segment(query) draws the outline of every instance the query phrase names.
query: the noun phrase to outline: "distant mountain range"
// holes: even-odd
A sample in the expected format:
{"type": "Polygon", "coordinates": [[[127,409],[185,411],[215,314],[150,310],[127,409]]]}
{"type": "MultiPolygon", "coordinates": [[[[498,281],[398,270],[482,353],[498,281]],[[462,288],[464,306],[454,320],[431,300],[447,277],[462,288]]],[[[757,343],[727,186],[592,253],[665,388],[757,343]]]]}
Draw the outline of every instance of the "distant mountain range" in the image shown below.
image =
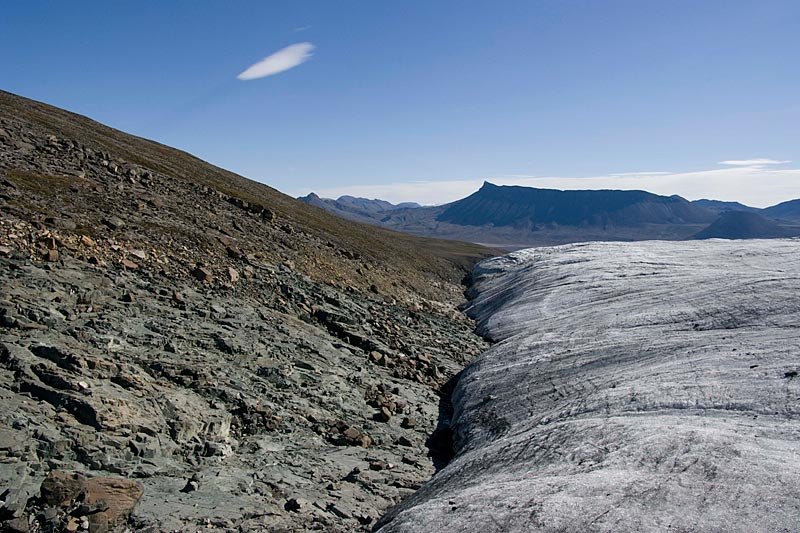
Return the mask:
{"type": "Polygon", "coordinates": [[[800,235],[800,200],[795,200],[765,209],[754,208],[740,203],[709,200],[689,201],[679,196],[663,196],[643,191],[617,190],[589,190],[567,191],[516,186],[497,186],[486,181],[480,189],[466,198],[441,206],[421,207],[417,204],[394,204],[384,201],[343,196],[336,200],[324,199],[312,193],[299,199],[346,218],[412,234],[475,242],[511,249],[530,246],[601,240],[630,241],[655,239],[678,240],[697,238],[767,238],[800,235]]]}
{"type": "Polygon", "coordinates": [[[350,196],[341,196],[335,200],[320,197],[313,192],[297,199],[311,205],[319,207],[346,219],[368,223],[375,225],[376,219],[381,218],[387,213],[395,210],[421,207],[419,203],[409,202],[395,204],[379,199],[369,199],[350,196]]]}

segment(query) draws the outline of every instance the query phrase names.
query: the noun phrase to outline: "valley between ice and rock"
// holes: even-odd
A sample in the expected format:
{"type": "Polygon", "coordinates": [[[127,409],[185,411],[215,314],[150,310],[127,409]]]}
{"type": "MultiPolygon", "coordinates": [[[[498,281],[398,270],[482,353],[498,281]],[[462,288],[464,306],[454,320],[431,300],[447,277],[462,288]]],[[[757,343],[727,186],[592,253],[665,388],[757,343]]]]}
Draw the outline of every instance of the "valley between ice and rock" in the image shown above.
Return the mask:
{"type": "Polygon", "coordinates": [[[800,239],[760,241],[594,243],[525,250],[482,262],[476,269],[469,314],[478,321],[478,332],[497,343],[464,370],[453,396],[454,460],[414,495],[388,513],[379,524],[379,532],[667,531],[794,531],[800,520],[800,239]]]}

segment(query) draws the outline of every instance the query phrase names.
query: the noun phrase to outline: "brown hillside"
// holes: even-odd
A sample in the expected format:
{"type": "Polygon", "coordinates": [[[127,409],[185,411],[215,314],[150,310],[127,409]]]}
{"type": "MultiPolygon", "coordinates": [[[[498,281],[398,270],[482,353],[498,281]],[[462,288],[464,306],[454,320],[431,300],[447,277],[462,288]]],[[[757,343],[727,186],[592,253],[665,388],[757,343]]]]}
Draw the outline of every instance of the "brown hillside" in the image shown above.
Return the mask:
{"type": "Polygon", "coordinates": [[[212,237],[232,238],[243,253],[258,253],[275,262],[290,261],[313,279],[364,290],[372,286],[385,293],[407,298],[411,292],[434,298],[444,295],[433,282],[442,281],[457,282],[474,262],[494,252],[473,244],[418,238],[347,221],[293,199],[272,188],[214,166],[184,152],[110,128],[85,117],[38,102],[0,91],[0,113],[9,142],[16,150],[1,163],[12,183],[37,194],[33,203],[25,194],[26,207],[17,202],[15,208],[36,207],[43,218],[65,210],[68,216],[81,220],[84,232],[97,231],[99,219],[107,215],[132,218],[134,223],[127,225],[127,238],[145,240],[163,232],[193,251],[223,256],[226,246],[212,237]],[[104,160],[117,165],[116,173],[100,166],[104,160]],[[140,208],[139,203],[160,205],[155,212],[140,208]],[[267,209],[267,217],[259,217],[260,208],[267,209]]]}

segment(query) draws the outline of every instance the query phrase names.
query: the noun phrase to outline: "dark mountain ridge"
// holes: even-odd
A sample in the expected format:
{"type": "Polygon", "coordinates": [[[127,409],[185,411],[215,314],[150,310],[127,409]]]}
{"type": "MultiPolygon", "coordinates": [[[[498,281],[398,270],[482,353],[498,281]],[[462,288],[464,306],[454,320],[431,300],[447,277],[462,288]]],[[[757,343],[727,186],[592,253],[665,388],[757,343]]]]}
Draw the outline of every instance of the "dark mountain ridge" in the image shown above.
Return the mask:
{"type": "Polygon", "coordinates": [[[402,209],[419,208],[419,204],[412,202],[407,202],[396,205],[384,200],[363,198],[344,195],[336,199],[321,198],[313,192],[305,196],[297,198],[302,202],[324,209],[343,218],[360,222],[374,224],[388,213],[402,209]]]}
{"type": "Polygon", "coordinates": [[[351,205],[355,207],[370,211],[372,210],[382,212],[398,209],[422,207],[417,202],[402,202],[398,204],[393,204],[387,201],[378,199],[371,199],[346,195],[342,195],[336,201],[339,203],[347,205],[351,205]]]}
{"type": "Polygon", "coordinates": [[[707,199],[700,199],[692,202],[692,203],[706,208],[719,213],[730,211],[738,211],[759,212],[763,209],[748,206],[739,202],[722,201],[707,199]]]}
{"type": "Polygon", "coordinates": [[[481,226],[490,224],[497,226],[531,227],[552,224],[562,226],[636,226],[644,224],[666,224],[707,223],[714,219],[713,213],[678,196],[665,197],[643,191],[601,190],[587,190],[567,191],[516,186],[498,186],[485,181],[481,189],[464,199],[452,203],[438,216],[437,220],[465,226],[481,226]]]}

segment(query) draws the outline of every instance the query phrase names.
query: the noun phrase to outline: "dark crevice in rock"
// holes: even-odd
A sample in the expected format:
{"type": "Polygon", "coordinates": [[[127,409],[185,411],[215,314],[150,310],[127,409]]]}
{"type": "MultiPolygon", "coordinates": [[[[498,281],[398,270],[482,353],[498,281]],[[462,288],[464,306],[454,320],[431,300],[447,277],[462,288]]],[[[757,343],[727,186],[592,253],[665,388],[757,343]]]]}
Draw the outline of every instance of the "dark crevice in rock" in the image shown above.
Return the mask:
{"type": "Polygon", "coordinates": [[[90,405],[83,401],[41,384],[25,379],[19,385],[20,392],[26,392],[36,399],[50,404],[58,408],[63,408],[73,416],[80,423],[90,426],[99,431],[103,429],[97,417],[97,413],[90,405]]]}
{"type": "Polygon", "coordinates": [[[460,372],[445,382],[440,391],[439,414],[436,428],[426,441],[426,445],[429,451],[429,455],[432,459],[437,473],[442,469],[447,466],[454,456],[452,425],[453,408],[452,401],[452,395],[456,385],[462,373],[460,372]]]}
{"type": "Polygon", "coordinates": [[[41,358],[49,360],[65,370],[79,370],[81,367],[81,362],[78,358],[55,347],[41,345],[30,348],[30,351],[35,355],[41,358]]]}

